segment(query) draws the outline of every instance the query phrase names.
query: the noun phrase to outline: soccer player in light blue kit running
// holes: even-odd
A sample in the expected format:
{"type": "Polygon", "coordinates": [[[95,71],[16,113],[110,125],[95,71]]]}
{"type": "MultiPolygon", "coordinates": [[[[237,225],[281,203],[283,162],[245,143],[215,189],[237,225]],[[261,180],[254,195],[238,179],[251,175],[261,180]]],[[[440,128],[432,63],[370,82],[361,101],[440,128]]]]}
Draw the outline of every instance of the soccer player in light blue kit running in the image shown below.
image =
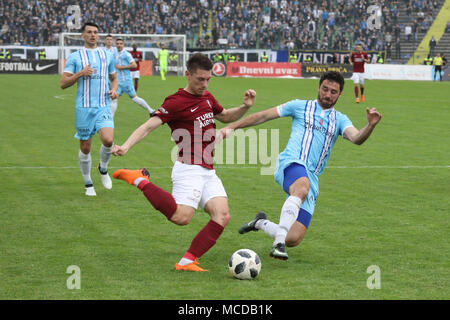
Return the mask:
{"type": "Polygon", "coordinates": [[[77,83],[76,107],[75,118],[76,132],[75,136],[80,142],[80,150],[78,155],[79,163],[85,186],[85,195],[90,196],[97,196],[90,175],[92,161],[90,152],[92,136],[98,132],[102,143],[100,150],[100,162],[98,168],[103,186],[108,189],[112,189],[112,182],[106,170],[112,153],[114,129],[114,124],[110,106],[110,99],[116,99],[118,84],[116,76],[115,63],[112,55],[103,48],[97,48],[98,34],[98,25],[89,22],[84,24],[81,30],[85,47],[69,55],[60,83],[61,88],[65,89],[77,83]]]}
{"type": "Polygon", "coordinates": [[[224,138],[230,135],[233,130],[263,123],[267,121],[281,117],[292,117],[292,129],[289,141],[284,151],[279,155],[274,176],[277,182],[287,194],[287,198],[281,210],[279,225],[269,221],[265,213],[259,212],[253,220],[243,225],[238,231],[242,234],[251,231],[262,230],[275,239],[269,256],[283,260],[287,260],[286,246],[297,246],[303,239],[313,214],[319,190],[318,179],[325,167],[330,156],[330,152],[339,135],[355,144],[360,145],[368,138],[381,118],[381,114],[374,108],[366,110],[368,122],[361,130],[356,129],[347,116],[337,111],[334,107],[344,88],[344,80],[341,73],[331,71],[323,74],[320,80],[317,100],[293,100],[270,109],[252,114],[222,129],[219,133],[219,138],[224,138]]]}
{"type": "MultiPolygon", "coordinates": [[[[128,51],[124,50],[124,44],[123,39],[118,38],[120,39],[116,39],[116,47],[118,52],[116,58],[116,68],[118,71],[118,79],[119,83],[118,94],[120,96],[124,93],[128,94],[132,101],[136,103],[143,108],[147,110],[151,117],[156,111],[150,107],[145,100],[137,96],[131,76],[130,69],[136,68],[136,63],[131,55],[128,51]]],[[[118,103],[118,99],[116,99],[111,101],[111,106],[113,117],[117,109],[118,103]]]]}

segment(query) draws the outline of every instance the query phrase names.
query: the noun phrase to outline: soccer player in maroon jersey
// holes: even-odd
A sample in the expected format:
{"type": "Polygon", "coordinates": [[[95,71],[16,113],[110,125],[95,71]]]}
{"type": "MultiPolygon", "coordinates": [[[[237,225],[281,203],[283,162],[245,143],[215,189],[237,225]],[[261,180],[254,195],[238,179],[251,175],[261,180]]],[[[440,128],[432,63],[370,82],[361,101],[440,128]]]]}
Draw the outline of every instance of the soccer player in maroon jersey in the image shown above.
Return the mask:
{"type": "Polygon", "coordinates": [[[134,79],[134,83],[135,91],[139,90],[138,89],[138,83],[140,76],[140,61],[142,61],[143,57],[142,53],[141,51],[137,51],[137,44],[135,43],[134,42],[132,46],[133,50],[129,52],[131,53],[131,54],[136,63],[136,68],[130,69],[132,79],[134,79]]]}
{"type": "Polygon", "coordinates": [[[356,52],[352,52],[350,58],[350,63],[353,67],[353,74],[352,79],[354,83],[355,95],[356,99],[356,103],[360,102],[359,98],[358,85],[361,91],[361,98],[361,102],[364,102],[364,64],[370,62],[370,60],[367,53],[363,51],[362,44],[358,43],[356,46],[356,52]]]}
{"type": "Polygon", "coordinates": [[[239,107],[224,109],[207,89],[211,77],[212,67],[212,61],[205,55],[197,52],[188,59],[186,73],[187,83],[186,87],[167,97],[155,115],[135,130],[122,146],[115,145],[112,154],[122,156],[151,132],[166,122],[172,130],[172,136],[179,148],[178,158],[172,169],[172,195],[149,181],[149,174],[146,169],[136,170],[120,169],[113,173],[114,178],[123,180],[138,187],[155,209],[160,211],[171,222],[178,225],[187,225],[193,217],[195,212],[199,205],[210,215],[210,220],[206,225],[194,238],[185,254],[175,266],[175,270],[202,271],[207,271],[198,265],[198,259],[213,246],[222,233],[230,218],[228,204],[227,195],[220,179],[216,174],[213,165],[213,153],[216,130],[215,119],[225,123],[233,122],[241,118],[255,102],[256,94],[254,90],[247,90],[244,95],[243,104],[239,107]]]}

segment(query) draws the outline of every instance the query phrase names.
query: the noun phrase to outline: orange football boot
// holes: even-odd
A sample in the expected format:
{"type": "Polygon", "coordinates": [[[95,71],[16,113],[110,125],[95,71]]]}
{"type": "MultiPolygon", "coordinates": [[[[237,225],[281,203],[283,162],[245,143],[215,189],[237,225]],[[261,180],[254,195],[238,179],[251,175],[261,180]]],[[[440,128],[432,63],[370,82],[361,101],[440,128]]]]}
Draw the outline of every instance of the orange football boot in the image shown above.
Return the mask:
{"type": "Polygon", "coordinates": [[[131,185],[134,185],[134,181],[138,178],[143,178],[148,181],[149,181],[149,177],[150,175],[147,169],[143,168],[143,169],[136,170],[120,169],[114,172],[113,174],[113,178],[123,180],[127,182],[131,185]]]}
{"type": "Polygon", "coordinates": [[[185,265],[181,265],[177,263],[176,262],[175,268],[177,271],[181,270],[185,271],[204,272],[209,271],[198,266],[199,263],[196,259],[195,261],[189,264],[185,265]]]}
{"type": "Polygon", "coordinates": [[[364,102],[364,95],[361,95],[361,102],[364,102]]]}
{"type": "Polygon", "coordinates": [[[359,103],[360,102],[359,98],[356,98],[356,103],[359,103]]]}

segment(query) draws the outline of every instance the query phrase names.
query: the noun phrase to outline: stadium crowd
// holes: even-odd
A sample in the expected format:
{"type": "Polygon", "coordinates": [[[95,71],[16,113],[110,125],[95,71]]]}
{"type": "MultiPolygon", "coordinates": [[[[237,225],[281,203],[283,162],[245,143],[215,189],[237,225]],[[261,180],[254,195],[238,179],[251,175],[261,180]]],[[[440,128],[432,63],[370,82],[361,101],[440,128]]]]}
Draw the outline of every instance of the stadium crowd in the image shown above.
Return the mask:
{"type": "MultiPolygon", "coordinates": [[[[237,48],[290,49],[321,49],[326,48],[348,50],[357,42],[364,42],[365,49],[380,50],[392,47],[404,36],[407,40],[417,37],[417,33],[428,29],[433,19],[432,15],[439,5],[436,0],[409,0],[406,4],[406,12],[411,21],[402,28],[398,25],[399,9],[399,0],[378,0],[377,4],[381,7],[382,13],[381,27],[377,30],[370,30],[367,23],[370,14],[366,11],[373,1],[365,0],[303,0],[299,1],[275,0],[153,0],[149,1],[137,0],[78,0],[82,22],[95,21],[100,27],[101,32],[109,33],[148,34],[186,34],[189,48],[215,48],[220,47],[237,48]]],[[[58,41],[58,33],[65,31],[79,31],[68,29],[68,21],[72,20],[71,15],[77,13],[67,8],[74,2],[67,0],[0,0],[0,25],[1,43],[23,45],[56,45],[58,41]]]]}

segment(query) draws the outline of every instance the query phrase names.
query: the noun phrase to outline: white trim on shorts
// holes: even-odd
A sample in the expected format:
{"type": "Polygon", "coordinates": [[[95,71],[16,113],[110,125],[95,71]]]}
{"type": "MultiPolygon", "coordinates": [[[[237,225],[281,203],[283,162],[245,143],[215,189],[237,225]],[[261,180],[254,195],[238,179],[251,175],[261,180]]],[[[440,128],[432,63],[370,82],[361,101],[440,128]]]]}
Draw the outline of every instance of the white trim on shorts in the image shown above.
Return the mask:
{"type": "Polygon", "coordinates": [[[211,170],[201,166],[197,165],[186,164],[176,161],[172,170],[172,194],[177,204],[190,206],[196,209],[200,206],[203,210],[209,200],[216,197],[227,197],[227,195],[221,180],[216,174],[215,170],[211,170]]]}

